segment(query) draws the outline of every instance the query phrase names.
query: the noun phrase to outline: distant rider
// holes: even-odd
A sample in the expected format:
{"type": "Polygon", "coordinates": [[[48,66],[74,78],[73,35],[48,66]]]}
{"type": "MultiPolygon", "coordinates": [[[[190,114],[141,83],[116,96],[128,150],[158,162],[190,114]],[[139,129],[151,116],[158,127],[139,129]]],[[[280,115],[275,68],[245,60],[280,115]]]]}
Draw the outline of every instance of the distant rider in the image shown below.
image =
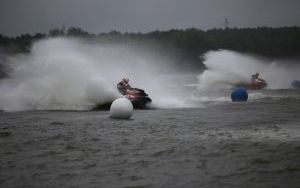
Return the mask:
{"type": "Polygon", "coordinates": [[[251,80],[251,82],[255,84],[263,82],[264,81],[260,78],[259,77],[259,73],[254,74],[256,75],[252,75],[251,80]]]}
{"type": "Polygon", "coordinates": [[[123,78],[122,81],[117,84],[117,87],[119,91],[122,95],[126,95],[127,94],[127,90],[133,89],[129,84],[129,79],[127,78],[123,78]]]}

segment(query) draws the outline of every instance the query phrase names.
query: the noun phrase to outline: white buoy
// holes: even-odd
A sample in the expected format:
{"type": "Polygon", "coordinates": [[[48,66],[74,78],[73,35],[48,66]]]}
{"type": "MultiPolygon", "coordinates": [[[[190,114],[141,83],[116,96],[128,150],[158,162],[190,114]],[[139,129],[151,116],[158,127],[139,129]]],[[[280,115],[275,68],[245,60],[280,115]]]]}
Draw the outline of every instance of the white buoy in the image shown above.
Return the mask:
{"type": "Polygon", "coordinates": [[[133,112],[133,106],[131,102],[126,98],[119,98],[115,100],[114,100],[110,108],[110,110],[109,117],[111,118],[124,119],[128,119],[132,116],[133,112]]]}

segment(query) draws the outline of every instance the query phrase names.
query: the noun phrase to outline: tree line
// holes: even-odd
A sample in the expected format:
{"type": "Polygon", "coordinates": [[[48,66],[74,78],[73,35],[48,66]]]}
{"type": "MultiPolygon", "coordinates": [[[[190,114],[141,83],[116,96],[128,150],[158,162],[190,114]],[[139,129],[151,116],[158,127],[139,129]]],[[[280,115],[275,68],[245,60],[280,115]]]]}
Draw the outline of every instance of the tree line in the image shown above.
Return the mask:
{"type": "Polygon", "coordinates": [[[50,37],[56,37],[60,36],[71,37],[79,37],[97,41],[101,43],[125,43],[136,44],[140,43],[147,44],[151,44],[155,43],[160,45],[161,47],[173,52],[178,53],[195,61],[199,61],[199,56],[207,51],[212,50],[224,49],[247,53],[255,54],[268,57],[277,58],[281,57],[286,58],[295,57],[299,58],[300,54],[300,27],[290,27],[272,28],[268,27],[248,28],[238,28],[212,29],[205,31],[197,28],[181,29],[174,29],[166,31],[154,31],[146,33],[122,33],[117,31],[113,31],[105,33],[95,34],[90,33],[78,27],[71,27],[66,30],[65,28],[60,29],[56,28],[51,30],[47,33],[25,34],[14,37],[8,37],[0,34],[0,48],[15,53],[25,53],[30,51],[30,48],[34,41],[50,37]]]}

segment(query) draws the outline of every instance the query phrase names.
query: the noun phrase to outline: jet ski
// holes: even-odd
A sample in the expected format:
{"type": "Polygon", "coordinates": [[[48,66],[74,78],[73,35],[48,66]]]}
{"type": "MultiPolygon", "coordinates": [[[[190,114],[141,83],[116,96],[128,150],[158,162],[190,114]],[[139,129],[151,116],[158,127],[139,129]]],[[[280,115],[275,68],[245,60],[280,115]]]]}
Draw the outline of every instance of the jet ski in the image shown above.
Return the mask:
{"type": "MultiPolygon", "coordinates": [[[[148,95],[144,90],[136,88],[130,88],[124,93],[119,92],[130,101],[135,109],[147,109],[148,107],[148,103],[149,105],[152,101],[148,96],[148,95]]],[[[92,110],[109,110],[111,105],[113,101],[109,101],[109,102],[98,104],[91,109],[92,110]]]]}
{"type": "Polygon", "coordinates": [[[259,79],[255,79],[253,82],[247,83],[240,83],[235,86],[240,87],[244,87],[245,89],[252,90],[260,90],[266,87],[267,85],[266,81],[264,79],[258,78],[259,79]]]}
{"type": "Polygon", "coordinates": [[[147,108],[147,104],[150,104],[152,101],[149,97],[147,93],[146,94],[144,90],[137,88],[130,88],[132,89],[127,89],[126,93],[124,95],[126,98],[130,100],[133,105],[134,108],[137,109],[145,109],[147,108]]]}
{"type": "Polygon", "coordinates": [[[300,88],[300,80],[294,80],[293,82],[292,80],[291,86],[295,88],[300,88]]]}

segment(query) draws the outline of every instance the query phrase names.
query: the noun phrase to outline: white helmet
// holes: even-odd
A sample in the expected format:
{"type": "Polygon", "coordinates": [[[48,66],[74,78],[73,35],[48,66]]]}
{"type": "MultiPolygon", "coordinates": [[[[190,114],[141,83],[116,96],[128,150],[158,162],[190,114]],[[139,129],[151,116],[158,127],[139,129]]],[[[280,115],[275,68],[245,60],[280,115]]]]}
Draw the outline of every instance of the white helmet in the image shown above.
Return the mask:
{"type": "Polygon", "coordinates": [[[127,78],[123,78],[123,82],[128,83],[129,81],[129,79],[127,78]]]}

